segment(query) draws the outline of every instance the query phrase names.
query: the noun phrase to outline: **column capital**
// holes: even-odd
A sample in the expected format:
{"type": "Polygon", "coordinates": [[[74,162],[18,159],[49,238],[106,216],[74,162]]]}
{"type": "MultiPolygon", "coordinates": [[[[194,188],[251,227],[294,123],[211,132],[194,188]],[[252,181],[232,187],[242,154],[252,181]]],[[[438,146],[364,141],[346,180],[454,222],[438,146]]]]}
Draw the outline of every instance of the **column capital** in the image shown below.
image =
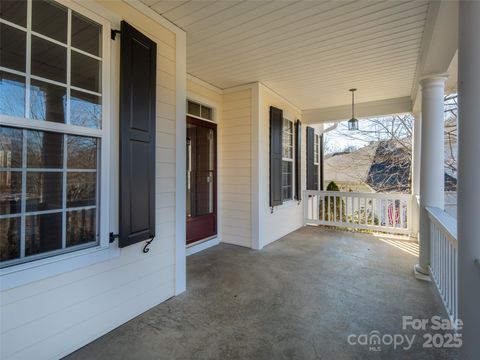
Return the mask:
{"type": "Polygon", "coordinates": [[[446,73],[439,73],[437,74],[430,74],[423,76],[419,79],[419,83],[423,89],[423,87],[434,86],[444,86],[450,74],[446,73]]]}

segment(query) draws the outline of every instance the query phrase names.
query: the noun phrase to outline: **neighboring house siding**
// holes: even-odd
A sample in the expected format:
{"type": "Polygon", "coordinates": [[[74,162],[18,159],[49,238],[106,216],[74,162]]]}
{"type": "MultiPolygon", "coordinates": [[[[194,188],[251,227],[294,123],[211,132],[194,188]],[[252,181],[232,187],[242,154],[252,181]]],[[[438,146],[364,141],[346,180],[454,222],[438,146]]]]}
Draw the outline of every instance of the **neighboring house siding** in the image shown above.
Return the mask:
{"type": "Polygon", "coordinates": [[[252,247],[251,224],[251,133],[252,109],[252,94],[251,89],[229,92],[223,95],[223,116],[219,128],[219,147],[221,155],[219,164],[220,180],[220,199],[219,208],[221,219],[221,230],[222,242],[249,247],[252,247]]]}
{"type": "MultiPolygon", "coordinates": [[[[270,105],[283,110],[284,117],[294,121],[298,119],[302,121],[302,116],[301,112],[291,105],[281,97],[269,90],[261,84],[259,88],[260,109],[259,122],[260,120],[259,135],[259,170],[260,168],[259,195],[260,206],[259,213],[259,231],[260,247],[266,246],[270,243],[303,226],[303,202],[299,204],[294,200],[286,201],[281,205],[275,207],[272,214],[269,205],[269,111],[270,105]]],[[[306,186],[306,125],[303,123],[302,130],[301,168],[302,176],[302,193],[306,186]]]]}
{"type": "MultiPolygon", "coordinates": [[[[156,238],[152,243],[148,254],[142,253],[144,242],[122,249],[119,256],[107,261],[5,291],[1,295],[1,359],[39,359],[58,358],[71,352],[174,295],[175,241],[175,73],[176,66],[175,53],[175,37],[173,33],[143,16],[127,4],[106,1],[105,6],[157,42],[157,124],[156,211],[156,238]]],[[[118,117],[112,116],[111,120],[114,136],[118,136],[118,117]]],[[[119,177],[114,173],[112,177],[112,196],[119,192],[115,182],[119,177]]],[[[112,141],[112,159],[117,159],[117,142],[112,141]]],[[[112,210],[111,223],[117,225],[117,210],[112,210]]],[[[111,203],[111,209],[118,209],[118,203],[115,196],[111,203]]],[[[113,51],[112,56],[118,62],[118,56],[113,51]]],[[[116,98],[118,93],[112,93],[111,97],[116,98]]]]}

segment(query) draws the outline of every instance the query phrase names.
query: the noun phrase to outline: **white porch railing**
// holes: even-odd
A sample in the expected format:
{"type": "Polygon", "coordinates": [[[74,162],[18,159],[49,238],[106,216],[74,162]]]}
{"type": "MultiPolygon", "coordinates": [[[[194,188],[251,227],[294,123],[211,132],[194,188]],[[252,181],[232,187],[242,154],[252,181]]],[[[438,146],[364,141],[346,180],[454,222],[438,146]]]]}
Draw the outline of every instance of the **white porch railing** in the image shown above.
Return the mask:
{"type": "Polygon", "coordinates": [[[408,194],[382,193],[362,193],[306,190],[304,193],[304,223],[361,229],[400,234],[406,234],[410,235],[412,232],[412,195],[408,194]]]}
{"type": "Polygon", "coordinates": [[[430,272],[436,286],[442,299],[451,321],[458,319],[458,291],[457,270],[458,264],[457,251],[458,247],[457,236],[457,225],[455,219],[440,209],[436,208],[427,208],[428,215],[430,220],[431,257],[430,272]]]}

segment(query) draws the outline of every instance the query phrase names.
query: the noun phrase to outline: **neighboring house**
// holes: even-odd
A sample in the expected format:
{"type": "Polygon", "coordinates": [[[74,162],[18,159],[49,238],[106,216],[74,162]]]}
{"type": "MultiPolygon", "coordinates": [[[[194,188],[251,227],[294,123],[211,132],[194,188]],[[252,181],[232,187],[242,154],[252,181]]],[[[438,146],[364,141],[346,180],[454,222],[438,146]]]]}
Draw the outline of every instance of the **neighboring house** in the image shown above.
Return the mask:
{"type": "MultiPolygon", "coordinates": [[[[355,151],[338,153],[326,156],[324,163],[325,182],[335,181],[339,187],[341,191],[366,192],[399,192],[406,193],[410,192],[411,180],[411,155],[410,151],[411,145],[409,141],[402,141],[391,140],[387,141],[377,141],[355,151]]],[[[456,178],[445,171],[445,191],[455,191],[456,187],[456,178]]]]}

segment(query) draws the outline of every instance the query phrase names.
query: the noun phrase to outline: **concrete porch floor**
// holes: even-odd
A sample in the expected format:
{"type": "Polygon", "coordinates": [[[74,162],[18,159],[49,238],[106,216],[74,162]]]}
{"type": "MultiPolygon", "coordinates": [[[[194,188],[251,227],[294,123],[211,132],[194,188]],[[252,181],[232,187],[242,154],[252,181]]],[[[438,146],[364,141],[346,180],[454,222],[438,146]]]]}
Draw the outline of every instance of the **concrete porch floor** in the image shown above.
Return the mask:
{"type": "Polygon", "coordinates": [[[402,329],[402,314],[428,320],[435,315],[446,316],[443,306],[433,284],[414,280],[412,269],[418,259],[413,255],[415,248],[408,242],[405,252],[394,244],[381,241],[370,235],[329,230],[313,227],[305,227],[258,251],[222,244],[189,257],[187,279],[188,288],[186,292],[161,304],[70,355],[68,359],[270,359],[458,359],[457,349],[423,349],[423,333],[402,329]],[[408,351],[384,345],[379,352],[369,351],[368,346],[349,345],[346,338],[351,334],[368,334],[374,329],[383,334],[416,334],[413,347],[408,351]]]}

